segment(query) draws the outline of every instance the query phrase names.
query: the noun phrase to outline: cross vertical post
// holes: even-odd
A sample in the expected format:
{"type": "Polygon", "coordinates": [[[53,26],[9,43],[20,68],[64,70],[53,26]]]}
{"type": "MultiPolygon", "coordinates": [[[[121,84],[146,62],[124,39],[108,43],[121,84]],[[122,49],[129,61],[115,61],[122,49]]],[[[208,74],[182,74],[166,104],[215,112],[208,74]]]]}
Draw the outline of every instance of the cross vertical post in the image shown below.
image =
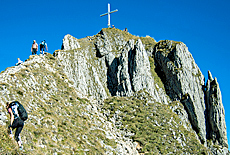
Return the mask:
{"type": "Polygon", "coordinates": [[[108,12],[104,14],[100,15],[100,17],[107,15],[108,15],[108,27],[110,28],[111,27],[110,24],[110,14],[118,11],[117,9],[113,11],[110,11],[110,4],[108,2],[108,12]]]}
{"type": "Polygon", "coordinates": [[[108,2],[108,27],[110,27],[110,4],[108,2]]]}

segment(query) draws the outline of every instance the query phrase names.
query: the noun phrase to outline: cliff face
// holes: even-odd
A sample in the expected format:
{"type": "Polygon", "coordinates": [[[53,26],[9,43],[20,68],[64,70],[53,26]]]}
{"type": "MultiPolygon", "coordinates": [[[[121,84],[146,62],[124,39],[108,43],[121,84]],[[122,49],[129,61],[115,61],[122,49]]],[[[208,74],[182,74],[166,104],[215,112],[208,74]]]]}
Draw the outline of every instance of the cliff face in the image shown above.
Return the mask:
{"type": "Polygon", "coordinates": [[[194,154],[202,152],[206,154],[227,154],[228,150],[224,109],[220,90],[217,79],[213,79],[209,71],[209,80],[205,83],[204,77],[185,44],[173,41],[156,41],[149,37],[137,37],[117,29],[102,29],[97,35],[81,39],[77,39],[69,35],[64,36],[62,50],[55,51],[53,55],[47,54],[43,56],[32,56],[20,66],[8,68],[0,74],[1,90],[0,101],[2,105],[0,124],[6,125],[6,113],[3,108],[6,101],[13,100],[18,100],[26,104],[30,118],[26,124],[32,128],[24,130],[24,141],[28,142],[28,153],[33,147],[38,151],[43,144],[47,152],[65,151],[65,148],[71,148],[72,152],[78,153],[85,152],[98,152],[108,154],[121,154],[156,153],[162,154],[173,153],[180,154],[184,152],[194,154]],[[37,128],[55,137],[50,140],[46,137],[42,138],[35,136],[37,128]],[[71,136],[63,136],[62,131],[74,136],[75,143],[72,147],[71,136]],[[37,145],[32,146],[27,137],[37,140],[37,145]],[[48,126],[41,125],[41,121],[45,122],[48,126]],[[55,132],[48,131],[53,127],[55,132]],[[68,126],[69,121],[72,125],[68,126]],[[58,146],[59,141],[62,145],[58,146]],[[97,144],[101,149],[97,148],[97,144]]]}
{"type": "Polygon", "coordinates": [[[189,119],[195,131],[199,134],[200,139],[203,144],[206,140],[206,135],[205,112],[205,104],[203,87],[204,85],[204,76],[202,75],[200,70],[196,64],[192,56],[189,52],[186,46],[182,43],[174,43],[171,41],[162,41],[155,47],[156,51],[155,55],[157,63],[157,67],[159,71],[159,75],[162,77],[167,93],[172,100],[177,100],[183,103],[187,112],[189,116],[189,119]]]}

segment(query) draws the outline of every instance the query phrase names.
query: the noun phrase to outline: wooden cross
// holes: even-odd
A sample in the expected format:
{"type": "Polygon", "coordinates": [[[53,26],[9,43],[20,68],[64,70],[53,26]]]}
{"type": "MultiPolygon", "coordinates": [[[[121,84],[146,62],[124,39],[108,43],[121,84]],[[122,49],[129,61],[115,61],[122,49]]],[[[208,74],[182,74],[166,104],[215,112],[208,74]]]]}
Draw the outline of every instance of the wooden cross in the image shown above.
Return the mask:
{"type": "Polygon", "coordinates": [[[108,12],[104,14],[100,15],[100,17],[107,15],[108,15],[108,27],[110,28],[111,27],[110,24],[110,14],[118,11],[117,9],[113,11],[110,12],[110,4],[108,2],[108,12]]]}

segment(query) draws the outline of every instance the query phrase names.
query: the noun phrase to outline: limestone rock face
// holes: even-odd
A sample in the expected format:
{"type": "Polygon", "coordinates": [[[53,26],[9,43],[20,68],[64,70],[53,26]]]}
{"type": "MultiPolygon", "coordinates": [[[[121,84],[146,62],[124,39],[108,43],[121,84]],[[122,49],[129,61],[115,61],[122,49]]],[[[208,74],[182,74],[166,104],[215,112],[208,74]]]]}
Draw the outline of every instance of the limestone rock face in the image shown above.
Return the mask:
{"type": "MultiPolygon", "coordinates": [[[[139,39],[136,41],[132,39],[126,40],[124,36],[117,34],[113,37],[110,32],[105,31],[101,31],[98,35],[91,39],[96,41],[91,43],[88,48],[82,50],[75,47],[72,52],[58,51],[54,54],[62,65],[65,66],[65,73],[70,79],[74,81],[74,87],[86,95],[91,95],[96,97],[96,99],[104,99],[111,95],[114,96],[132,96],[136,92],[141,90],[145,90],[154,97],[156,101],[166,103],[167,105],[168,101],[166,95],[162,90],[162,88],[158,88],[159,94],[157,91],[156,87],[159,87],[155,83],[150,71],[150,66],[149,57],[141,40],[139,39]],[[96,55],[92,55],[93,52],[96,55]]],[[[66,35],[63,41],[63,46],[67,43],[71,43],[66,47],[74,47],[75,43],[72,39],[73,37],[66,35]]]]}
{"type": "Polygon", "coordinates": [[[225,115],[225,111],[222,102],[222,97],[218,82],[217,83],[217,78],[213,78],[210,71],[208,72],[209,77],[207,81],[206,87],[206,101],[207,109],[208,133],[207,138],[212,140],[214,144],[218,144],[223,146],[228,147],[227,138],[226,128],[225,115]]]}
{"type": "Polygon", "coordinates": [[[103,81],[106,81],[106,77],[107,73],[106,69],[105,61],[101,60],[97,62],[92,61],[91,62],[92,58],[89,54],[88,56],[89,51],[87,49],[83,51],[79,51],[73,50],[75,51],[70,53],[68,52],[61,52],[55,53],[55,57],[58,59],[59,63],[65,67],[64,71],[68,78],[74,82],[74,87],[85,95],[89,95],[93,96],[97,99],[99,100],[99,99],[103,100],[103,99],[107,98],[106,85],[107,84],[103,81]],[[101,66],[101,68],[99,67],[97,66],[101,66]]]}
{"type": "Polygon", "coordinates": [[[68,34],[64,37],[62,47],[63,50],[70,50],[80,48],[80,46],[77,40],[77,39],[72,36],[68,34]]]}
{"type": "Polygon", "coordinates": [[[121,50],[126,43],[127,42],[124,37],[120,34],[112,34],[102,30],[102,32],[101,30],[96,38],[95,43],[94,42],[97,51],[97,55],[98,57],[102,57],[113,51],[117,51],[119,54],[121,50]]]}
{"type": "Polygon", "coordinates": [[[163,79],[164,83],[167,93],[172,100],[180,101],[184,104],[189,116],[189,117],[194,129],[197,131],[200,136],[201,141],[204,143],[206,140],[206,134],[205,113],[204,115],[205,109],[204,94],[203,90],[204,82],[204,77],[195,62],[187,47],[182,43],[177,43],[170,41],[162,41],[157,44],[155,54],[155,58],[157,62],[157,66],[160,73],[163,79]]]}
{"type": "MultiPolygon", "coordinates": [[[[107,75],[108,73],[108,87],[112,95],[121,96],[130,96],[134,94],[134,92],[137,92],[144,89],[152,95],[156,100],[156,101],[161,102],[161,100],[157,91],[155,87],[154,80],[152,77],[150,70],[150,64],[149,59],[142,43],[140,39],[139,40],[138,39],[134,45],[134,40],[130,40],[125,46],[122,50],[120,57],[116,59],[114,58],[112,63],[107,63],[108,70],[107,75]]],[[[107,56],[107,61],[111,60],[111,57],[107,56]]],[[[166,98],[164,102],[167,102],[166,98]]]]}

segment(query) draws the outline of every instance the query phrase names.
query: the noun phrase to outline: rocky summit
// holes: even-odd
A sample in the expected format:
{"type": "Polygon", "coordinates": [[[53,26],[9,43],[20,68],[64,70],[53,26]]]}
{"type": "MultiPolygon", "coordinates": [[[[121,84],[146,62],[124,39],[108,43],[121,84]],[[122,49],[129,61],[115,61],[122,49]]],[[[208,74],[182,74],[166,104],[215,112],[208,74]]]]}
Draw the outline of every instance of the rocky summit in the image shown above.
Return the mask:
{"type": "Polygon", "coordinates": [[[216,78],[214,78],[209,70],[207,82],[185,44],[180,42],[165,40],[157,42],[149,36],[143,37],[134,36],[127,32],[112,28],[101,29],[98,34],[79,39],[68,34],[64,37],[61,49],[54,51],[53,55],[46,53],[42,55],[32,55],[20,65],[7,68],[0,73],[0,126],[1,130],[0,137],[0,154],[112,154],[129,155],[148,154],[192,154],[225,155],[229,154],[224,110],[220,88],[216,78]],[[5,108],[6,102],[16,100],[23,104],[29,115],[21,134],[24,150],[20,151],[15,141],[10,139],[6,129],[10,123],[9,116],[5,108]]]}

